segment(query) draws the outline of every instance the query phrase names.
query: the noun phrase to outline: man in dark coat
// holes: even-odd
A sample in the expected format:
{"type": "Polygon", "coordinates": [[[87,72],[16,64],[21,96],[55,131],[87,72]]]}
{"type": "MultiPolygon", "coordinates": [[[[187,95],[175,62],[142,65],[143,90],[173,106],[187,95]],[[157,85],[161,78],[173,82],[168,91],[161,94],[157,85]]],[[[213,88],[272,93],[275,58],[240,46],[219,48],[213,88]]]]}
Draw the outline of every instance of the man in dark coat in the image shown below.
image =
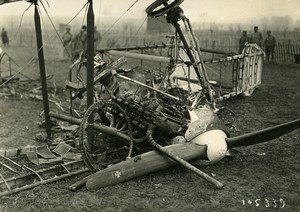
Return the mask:
{"type": "Polygon", "coordinates": [[[3,27],[2,29],[1,35],[2,41],[2,43],[4,47],[8,47],[9,45],[9,40],[7,32],[3,27]]]}
{"type": "Polygon", "coordinates": [[[239,53],[242,53],[242,51],[246,43],[249,43],[250,39],[247,35],[247,31],[243,31],[243,33],[239,40],[239,53]]]}
{"type": "Polygon", "coordinates": [[[264,42],[266,55],[267,59],[267,61],[273,60],[274,58],[274,54],[275,50],[276,40],[274,36],[272,34],[271,36],[271,31],[267,31],[267,37],[264,42]]]}

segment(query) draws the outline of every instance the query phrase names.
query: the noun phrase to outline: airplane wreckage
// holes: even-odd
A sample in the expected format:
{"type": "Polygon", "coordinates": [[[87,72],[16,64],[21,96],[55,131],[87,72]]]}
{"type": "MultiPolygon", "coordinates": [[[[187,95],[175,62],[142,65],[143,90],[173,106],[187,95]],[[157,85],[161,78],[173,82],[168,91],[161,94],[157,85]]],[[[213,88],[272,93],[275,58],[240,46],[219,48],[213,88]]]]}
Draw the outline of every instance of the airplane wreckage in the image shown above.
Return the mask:
{"type": "MultiPolygon", "coordinates": [[[[164,16],[169,24],[175,28],[175,35],[169,37],[169,44],[96,50],[98,54],[94,55],[93,36],[94,17],[93,10],[93,1],[89,0],[87,19],[87,51],[82,53],[70,68],[70,81],[66,84],[70,89],[71,115],[60,114],[49,111],[47,88],[43,58],[41,32],[37,9],[38,1],[31,1],[35,6],[35,22],[37,37],[37,46],[39,53],[41,80],[42,85],[45,117],[45,125],[48,137],[51,138],[51,118],[79,125],[79,140],[77,148],[83,159],[36,171],[28,167],[19,167],[31,171],[31,174],[18,178],[6,179],[1,175],[0,184],[1,196],[13,193],[84,172],[89,171],[95,172],[69,187],[72,191],[85,185],[88,189],[97,189],[119,183],[179,164],[198,175],[218,188],[222,188],[223,184],[190,163],[191,161],[200,160],[212,165],[224,158],[229,150],[236,147],[252,145],[268,141],[290,132],[300,127],[300,119],[255,132],[230,138],[228,127],[219,116],[225,108],[218,108],[219,103],[229,98],[239,95],[249,96],[261,83],[262,70],[264,53],[256,44],[246,44],[242,54],[230,54],[201,48],[193,31],[190,21],[184,14],[183,10],[179,7],[183,0],[157,0],[146,8],[146,13],[153,18],[164,16]],[[209,80],[206,64],[229,62],[232,75],[232,86],[225,91],[225,87],[221,82],[221,72],[219,82],[209,80]],[[127,62],[127,57],[166,65],[165,69],[146,71],[142,72],[146,77],[138,79],[129,77],[132,71],[121,67],[127,62]],[[72,83],[72,73],[74,69],[78,74],[84,65],[87,70],[87,80],[83,87],[79,88],[72,83]],[[88,103],[84,114],[80,117],[73,115],[72,101],[83,98],[88,103]],[[135,52],[130,50],[149,50],[158,49],[163,49],[167,56],[152,54],[144,54],[135,52]],[[209,60],[203,58],[203,52],[214,53],[222,56],[209,60]],[[25,181],[24,178],[37,178],[33,183],[22,187],[18,185],[25,181]],[[55,178],[42,179],[51,174],[55,174],[55,178]],[[95,92],[95,87],[100,88],[100,92],[95,92]],[[89,167],[72,171],[84,166],[89,167]],[[179,23],[185,26],[183,30],[179,23]],[[63,172],[61,176],[56,175],[63,172]]],[[[2,158],[15,164],[7,155],[2,154],[2,158]]],[[[45,149],[37,151],[44,152],[50,149],[45,149]]]]}

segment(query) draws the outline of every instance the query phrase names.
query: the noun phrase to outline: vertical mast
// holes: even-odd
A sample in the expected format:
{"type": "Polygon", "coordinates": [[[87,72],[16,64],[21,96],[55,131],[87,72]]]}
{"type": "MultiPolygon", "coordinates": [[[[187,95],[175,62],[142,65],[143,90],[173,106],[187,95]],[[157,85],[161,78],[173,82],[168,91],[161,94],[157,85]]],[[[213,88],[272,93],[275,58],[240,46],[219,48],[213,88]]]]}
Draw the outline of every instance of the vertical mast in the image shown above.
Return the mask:
{"type": "Polygon", "coordinates": [[[49,139],[51,138],[51,122],[49,114],[49,104],[47,87],[47,83],[45,69],[45,65],[43,48],[42,33],[41,28],[40,17],[37,6],[38,2],[38,0],[33,0],[34,6],[35,4],[34,18],[35,24],[36,38],[38,54],[39,64],[41,82],[44,110],[45,122],[45,126],[48,140],[49,139]]]}
{"type": "MultiPolygon", "coordinates": [[[[87,51],[86,55],[87,59],[87,109],[88,108],[93,104],[94,84],[93,85],[94,79],[94,19],[93,4],[93,0],[88,0],[89,4],[89,6],[87,16],[87,51]]],[[[88,127],[87,131],[87,135],[88,143],[91,144],[93,143],[93,127],[88,127]]],[[[91,116],[88,121],[89,125],[93,123],[93,117],[91,116]]]]}

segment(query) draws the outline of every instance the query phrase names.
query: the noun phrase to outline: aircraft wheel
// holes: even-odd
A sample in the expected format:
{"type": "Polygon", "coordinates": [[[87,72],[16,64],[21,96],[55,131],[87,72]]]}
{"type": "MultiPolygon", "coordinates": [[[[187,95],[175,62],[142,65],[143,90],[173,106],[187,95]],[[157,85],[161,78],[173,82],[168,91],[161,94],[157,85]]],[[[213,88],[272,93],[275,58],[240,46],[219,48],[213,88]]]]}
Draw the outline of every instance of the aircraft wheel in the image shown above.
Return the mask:
{"type": "Polygon", "coordinates": [[[122,142],[122,138],[119,137],[117,133],[113,135],[100,132],[94,129],[95,127],[89,128],[90,125],[99,126],[103,126],[110,131],[126,134],[132,138],[132,131],[129,118],[124,110],[118,105],[112,101],[108,100],[100,100],[88,108],[82,119],[80,127],[79,147],[83,160],[87,166],[91,171],[97,171],[107,167],[107,166],[121,161],[128,157],[128,150],[132,149],[131,144],[129,148],[129,144],[125,142],[127,141],[122,142]],[[91,134],[91,139],[89,139],[93,141],[88,141],[88,134],[91,134]],[[92,119],[91,125],[88,120],[92,119]]]}

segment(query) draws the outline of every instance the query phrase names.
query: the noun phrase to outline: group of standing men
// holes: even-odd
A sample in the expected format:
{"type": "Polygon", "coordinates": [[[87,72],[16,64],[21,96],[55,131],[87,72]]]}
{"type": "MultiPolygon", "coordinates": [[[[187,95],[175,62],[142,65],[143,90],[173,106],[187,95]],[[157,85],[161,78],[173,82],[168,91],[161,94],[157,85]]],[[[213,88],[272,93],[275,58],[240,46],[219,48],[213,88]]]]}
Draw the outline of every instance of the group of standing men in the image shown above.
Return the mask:
{"type": "MultiPolygon", "coordinates": [[[[87,46],[87,29],[85,25],[83,25],[78,33],[77,33],[74,37],[70,31],[70,27],[67,27],[65,32],[62,36],[63,46],[62,55],[62,59],[66,59],[70,58],[72,59],[79,55],[82,51],[86,50],[87,46]]],[[[101,35],[95,25],[94,30],[94,51],[96,52],[98,45],[102,39],[101,35]]]]}
{"type": "Polygon", "coordinates": [[[275,37],[272,35],[270,30],[267,31],[267,36],[265,40],[263,40],[263,38],[262,33],[258,31],[258,27],[256,25],[254,28],[254,33],[251,34],[248,38],[247,31],[243,31],[243,33],[240,39],[239,40],[239,53],[242,53],[242,51],[246,43],[253,43],[257,44],[260,48],[265,48],[265,50],[267,61],[274,60],[274,56],[276,41],[275,37]]]}

